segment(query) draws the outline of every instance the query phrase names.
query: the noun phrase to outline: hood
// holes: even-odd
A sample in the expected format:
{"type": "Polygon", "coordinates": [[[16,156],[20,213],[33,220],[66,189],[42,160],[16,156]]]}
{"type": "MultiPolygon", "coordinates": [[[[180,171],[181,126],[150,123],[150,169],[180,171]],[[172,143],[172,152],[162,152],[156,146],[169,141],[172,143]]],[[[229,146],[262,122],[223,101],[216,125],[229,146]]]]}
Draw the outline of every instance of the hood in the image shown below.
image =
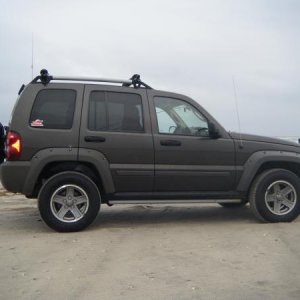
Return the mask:
{"type": "Polygon", "coordinates": [[[268,143],[282,145],[293,146],[299,148],[300,146],[298,143],[281,139],[262,136],[257,135],[247,134],[232,132],[228,132],[230,136],[234,139],[239,140],[241,139],[245,141],[250,141],[268,143]]]}

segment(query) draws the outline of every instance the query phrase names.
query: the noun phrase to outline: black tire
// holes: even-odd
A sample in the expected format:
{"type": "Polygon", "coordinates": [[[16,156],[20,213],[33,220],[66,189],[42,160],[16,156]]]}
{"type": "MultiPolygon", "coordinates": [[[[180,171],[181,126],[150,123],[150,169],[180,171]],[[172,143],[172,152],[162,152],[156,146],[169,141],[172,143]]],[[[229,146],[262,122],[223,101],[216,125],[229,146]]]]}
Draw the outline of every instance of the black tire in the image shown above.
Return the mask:
{"type": "Polygon", "coordinates": [[[225,208],[227,208],[231,209],[244,207],[247,203],[248,202],[241,202],[239,203],[217,203],[221,206],[225,208]]]}
{"type": "Polygon", "coordinates": [[[46,181],[40,191],[38,198],[38,203],[40,214],[44,222],[51,228],[60,232],[70,232],[79,231],[90,225],[94,220],[98,214],[101,202],[101,197],[98,189],[94,182],[90,178],[83,174],[76,172],[67,171],[55,175],[46,181]]]}
{"type": "Polygon", "coordinates": [[[284,169],[273,169],[262,172],[254,181],[250,190],[249,199],[251,209],[257,218],[264,222],[290,222],[297,218],[300,212],[300,181],[298,176],[292,172],[284,169]],[[285,196],[283,195],[289,191],[291,191],[285,196]]]}

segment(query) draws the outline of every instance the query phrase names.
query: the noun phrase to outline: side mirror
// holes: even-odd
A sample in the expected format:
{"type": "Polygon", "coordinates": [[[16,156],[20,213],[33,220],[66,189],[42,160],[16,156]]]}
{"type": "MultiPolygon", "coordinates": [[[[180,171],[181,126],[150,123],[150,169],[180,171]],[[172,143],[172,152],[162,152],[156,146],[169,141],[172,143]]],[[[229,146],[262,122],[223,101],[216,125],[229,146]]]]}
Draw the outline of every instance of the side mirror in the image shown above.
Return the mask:
{"type": "Polygon", "coordinates": [[[214,123],[208,122],[208,124],[209,136],[214,139],[220,138],[221,136],[217,128],[216,128],[214,123]]]}

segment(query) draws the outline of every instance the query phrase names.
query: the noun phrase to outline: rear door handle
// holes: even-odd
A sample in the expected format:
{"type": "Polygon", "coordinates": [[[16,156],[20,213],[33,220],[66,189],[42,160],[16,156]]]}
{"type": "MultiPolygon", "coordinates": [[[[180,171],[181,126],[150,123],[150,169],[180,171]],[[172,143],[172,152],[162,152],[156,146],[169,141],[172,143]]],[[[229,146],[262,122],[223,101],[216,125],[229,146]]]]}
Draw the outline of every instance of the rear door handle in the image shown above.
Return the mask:
{"type": "Polygon", "coordinates": [[[87,142],[105,142],[106,139],[104,137],[98,136],[85,136],[84,140],[87,142]]]}
{"type": "Polygon", "coordinates": [[[160,143],[162,146],[181,146],[181,141],[175,140],[161,140],[160,143]]]}

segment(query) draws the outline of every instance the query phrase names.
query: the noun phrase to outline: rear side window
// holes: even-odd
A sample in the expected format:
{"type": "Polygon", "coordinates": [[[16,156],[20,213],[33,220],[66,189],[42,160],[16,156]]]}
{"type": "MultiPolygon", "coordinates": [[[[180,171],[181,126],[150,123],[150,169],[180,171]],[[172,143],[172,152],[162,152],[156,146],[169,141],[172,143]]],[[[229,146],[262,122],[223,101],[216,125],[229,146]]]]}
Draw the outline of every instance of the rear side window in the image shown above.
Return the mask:
{"type": "Polygon", "coordinates": [[[73,121],[75,108],[76,98],[76,91],[72,90],[62,89],[47,89],[39,92],[35,100],[31,113],[29,124],[32,127],[36,127],[48,129],[68,129],[72,128],[73,121]]]}
{"type": "Polygon", "coordinates": [[[88,130],[101,131],[115,131],[140,132],[144,131],[142,112],[142,101],[140,96],[136,94],[112,92],[94,91],[90,94],[88,125],[88,130]]]}

